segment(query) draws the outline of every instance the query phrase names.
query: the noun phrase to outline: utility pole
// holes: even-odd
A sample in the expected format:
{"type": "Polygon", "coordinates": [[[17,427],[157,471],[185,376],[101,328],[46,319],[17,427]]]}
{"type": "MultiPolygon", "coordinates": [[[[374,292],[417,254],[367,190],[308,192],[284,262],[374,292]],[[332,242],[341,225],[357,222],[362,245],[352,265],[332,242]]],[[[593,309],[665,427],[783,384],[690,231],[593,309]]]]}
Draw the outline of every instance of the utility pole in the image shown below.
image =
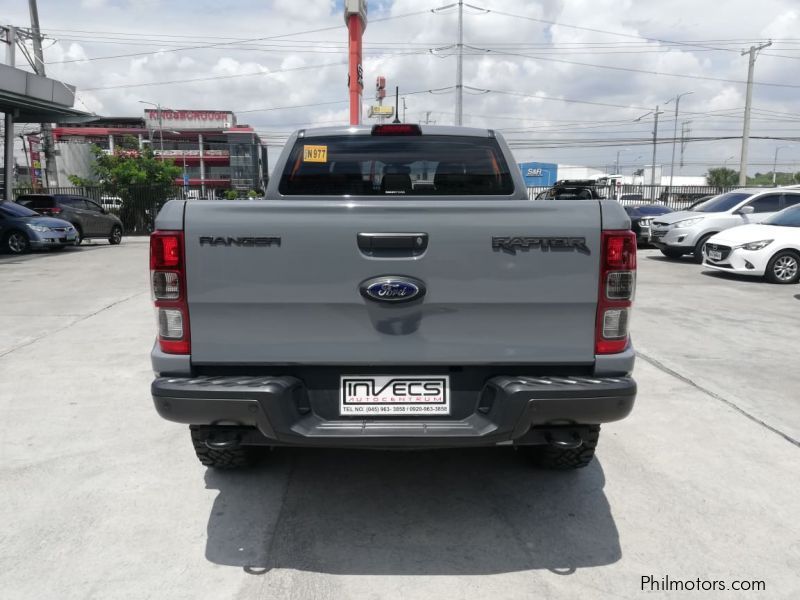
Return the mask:
{"type": "MultiPolygon", "coordinates": [[[[35,73],[41,76],[46,76],[45,69],[42,45],[42,38],[40,29],[37,4],[36,0],[29,0],[29,6],[34,54],[34,69],[35,73]]],[[[42,123],[41,126],[45,159],[45,174],[47,187],[57,185],[57,173],[55,153],[51,125],[50,123],[42,123]]]]}
{"type": "Polygon", "coordinates": [[[679,94],[666,102],[667,104],[673,100],[675,100],[675,113],[673,134],[671,166],[668,193],[672,191],[674,172],[677,131],[679,105],[681,97],[694,93],[693,91],[683,93],[679,94]]]}
{"type": "Polygon", "coordinates": [[[404,97],[402,98],[403,106],[403,121],[405,124],[406,120],[406,108],[407,110],[406,101],[406,97],[404,97]]]}
{"type": "Polygon", "coordinates": [[[456,93],[456,106],[455,123],[458,127],[462,125],[463,106],[463,0],[458,0],[458,32],[457,55],[456,93]]]}
{"type": "MultiPolygon", "coordinates": [[[[4,116],[4,175],[2,199],[8,201],[13,201],[14,167],[14,113],[9,109],[4,116]]],[[[13,68],[15,64],[16,34],[15,28],[9,26],[6,30],[6,40],[7,44],[6,53],[6,62],[13,68]]]]}
{"type": "Polygon", "coordinates": [[[663,113],[659,111],[659,107],[657,104],[654,116],[653,145],[652,165],[651,172],[651,187],[654,191],[655,181],[655,173],[657,150],[658,122],[659,114],[663,113]]]}
{"type": "Polygon", "coordinates": [[[619,174],[619,160],[620,154],[622,150],[618,150],[616,154],[615,170],[615,174],[619,174]]]}
{"type": "Polygon", "coordinates": [[[779,150],[788,147],[786,146],[782,146],[780,147],[776,147],[774,155],[773,169],[772,178],[772,182],[773,186],[777,186],[776,179],[776,175],[777,159],[779,150]]]}
{"type": "Polygon", "coordinates": [[[425,124],[428,125],[430,124],[430,116],[432,111],[426,111],[426,115],[425,124]]]}
{"type": "Polygon", "coordinates": [[[644,118],[652,114],[654,115],[653,144],[653,148],[651,170],[651,180],[650,184],[652,193],[655,193],[655,174],[657,150],[658,128],[658,116],[664,112],[659,110],[660,107],[657,105],[654,111],[649,112],[635,119],[634,122],[640,121],[644,118]]]}
{"type": "Polygon", "coordinates": [[[755,46],[751,46],[749,50],[741,52],[741,55],[749,54],[749,60],[746,93],[746,99],[742,140],[739,179],[739,185],[746,185],[746,176],[748,164],[748,148],[750,128],[750,116],[752,97],[753,75],[756,58],[759,51],[771,45],[771,41],[755,46]]]}
{"type": "Polygon", "coordinates": [[[690,125],[691,121],[683,121],[681,128],[681,142],[680,157],[679,168],[683,169],[684,163],[684,155],[686,143],[686,138],[690,132],[690,125]]]}

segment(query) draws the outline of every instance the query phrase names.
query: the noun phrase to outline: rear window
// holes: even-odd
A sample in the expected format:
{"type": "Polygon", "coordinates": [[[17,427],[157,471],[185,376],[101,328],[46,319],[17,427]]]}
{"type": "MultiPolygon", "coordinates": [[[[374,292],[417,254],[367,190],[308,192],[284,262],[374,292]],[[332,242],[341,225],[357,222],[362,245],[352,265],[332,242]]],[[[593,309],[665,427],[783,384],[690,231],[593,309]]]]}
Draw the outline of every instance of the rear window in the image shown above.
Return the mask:
{"type": "Polygon", "coordinates": [[[73,207],[82,209],[85,208],[85,203],[82,198],[66,196],[59,196],[58,199],[59,204],[73,207]]]}
{"type": "Polygon", "coordinates": [[[381,136],[356,135],[316,137],[299,139],[292,150],[279,183],[279,192],[284,195],[367,196],[479,195],[510,195],[514,189],[508,166],[495,139],[466,136],[381,136]]]}
{"type": "Polygon", "coordinates": [[[23,206],[34,209],[43,208],[49,208],[55,206],[55,201],[52,197],[34,196],[28,196],[22,195],[17,198],[17,203],[23,206]]]}

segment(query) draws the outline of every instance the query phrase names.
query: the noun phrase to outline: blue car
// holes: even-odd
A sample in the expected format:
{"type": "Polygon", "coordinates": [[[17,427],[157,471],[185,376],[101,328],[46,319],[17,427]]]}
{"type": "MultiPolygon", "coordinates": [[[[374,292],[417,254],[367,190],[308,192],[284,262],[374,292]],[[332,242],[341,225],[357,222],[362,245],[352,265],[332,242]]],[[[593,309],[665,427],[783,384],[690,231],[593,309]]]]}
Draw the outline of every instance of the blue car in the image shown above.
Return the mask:
{"type": "Polygon", "coordinates": [[[68,222],[57,218],[42,216],[31,210],[13,202],[3,201],[0,204],[0,249],[12,254],[22,254],[36,248],[62,248],[69,245],[75,245],[77,237],[76,229],[68,222]]]}

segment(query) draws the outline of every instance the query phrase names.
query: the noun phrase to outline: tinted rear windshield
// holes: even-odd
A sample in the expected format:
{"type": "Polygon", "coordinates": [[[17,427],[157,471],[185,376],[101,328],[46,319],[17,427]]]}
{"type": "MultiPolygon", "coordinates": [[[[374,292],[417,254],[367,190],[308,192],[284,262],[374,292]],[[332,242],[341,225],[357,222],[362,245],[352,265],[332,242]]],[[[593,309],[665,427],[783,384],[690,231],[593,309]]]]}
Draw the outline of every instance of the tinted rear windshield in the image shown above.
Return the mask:
{"type": "Polygon", "coordinates": [[[18,203],[24,206],[31,207],[51,207],[55,205],[55,201],[52,197],[44,196],[21,195],[17,199],[18,203]]]}
{"type": "Polygon", "coordinates": [[[420,136],[382,136],[355,135],[316,137],[299,139],[292,150],[279,183],[279,192],[284,195],[369,196],[476,195],[510,195],[514,189],[510,172],[496,139],[465,136],[424,135],[420,136]]]}

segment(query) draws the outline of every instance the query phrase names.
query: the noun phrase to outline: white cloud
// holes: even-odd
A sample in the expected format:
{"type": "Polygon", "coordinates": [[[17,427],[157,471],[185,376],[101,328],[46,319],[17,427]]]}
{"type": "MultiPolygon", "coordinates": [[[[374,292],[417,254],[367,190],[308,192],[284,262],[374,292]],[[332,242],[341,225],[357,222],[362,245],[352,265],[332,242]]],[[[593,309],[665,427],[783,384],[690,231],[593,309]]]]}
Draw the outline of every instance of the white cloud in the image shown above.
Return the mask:
{"type": "MultiPolygon", "coordinates": [[[[740,120],[702,113],[743,107],[745,86],[736,83],[651,75],[655,72],[744,80],[748,63],[740,50],[768,37],[776,43],[758,57],[756,80],[798,84],[798,48],[780,40],[797,37],[800,15],[794,0],[761,0],[756,11],[749,0],[727,0],[722,18],[719,3],[678,0],[659,3],[628,0],[471,0],[493,12],[466,11],[464,21],[465,44],[494,50],[490,54],[468,51],[464,59],[464,83],[475,87],[519,92],[524,95],[466,94],[464,100],[465,124],[503,129],[538,128],[508,136],[526,140],[573,140],[572,147],[521,151],[520,158],[600,165],[611,164],[619,147],[591,148],[585,139],[647,139],[652,122],[633,122],[643,111],[541,99],[561,98],[632,107],[653,107],[680,92],[695,91],[681,101],[681,121],[691,119],[693,136],[736,136],[740,120]],[[658,40],[716,40],[675,47],[658,40]],[[497,11],[561,23],[557,25],[502,15],[497,11]],[[611,66],[645,72],[603,69],[569,62],[611,66]]],[[[280,141],[292,128],[347,120],[347,65],[335,64],[345,60],[346,28],[333,0],[238,0],[187,10],[187,2],[111,2],[84,0],[80,8],[70,3],[55,3],[41,14],[43,28],[59,41],[47,49],[48,74],[78,86],[80,100],[90,109],[106,115],[141,115],[142,99],[177,108],[217,108],[237,111],[311,104],[315,107],[242,113],[239,119],[280,141]],[[182,84],[91,90],[87,89],[208,77],[226,77],[182,84]],[[91,57],[156,51],[160,53],[109,60],[84,60],[91,57]],[[175,47],[212,45],[216,47],[174,52],[175,47]],[[139,35],[127,46],[121,32],[139,35]],[[297,37],[286,33],[329,28],[297,37]],[[245,44],[233,38],[257,40],[245,44]]],[[[375,76],[386,75],[390,91],[398,84],[404,93],[452,86],[456,77],[453,50],[430,51],[456,42],[456,12],[452,9],[435,14],[429,10],[447,0],[383,0],[371,3],[370,21],[365,34],[365,106],[372,102],[375,76]],[[420,12],[412,16],[383,21],[377,19],[420,12]]],[[[443,124],[453,122],[454,94],[450,91],[440,94],[414,94],[407,97],[409,120],[431,119],[443,124]]],[[[796,113],[797,89],[755,86],[755,108],[796,113]]],[[[715,163],[738,151],[738,142],[689,143],[687,154],[694,163],[715,163]]],[[[754,134],[793,134],[791,123],[768,121],[763,114],[753,120],[754,134]]],[[[769,163],[777,142],[753,141],[750,154],[754,162],[769,163]]],[[[6,21],[24,26],[29,22],[25,5],[8,7],[6,21]]],[[[629,171],[637,154],[649,155],[649,146],[631,145],[622,155],[629,171]]],[[[672,114],[662,116],[664,137],[671,136],[672,114]]],[[[705,164],[688,165],[681,173],[703,173],[705,164]]],[[[658,150],[666,158],[668,145],[658,150]]]]}

